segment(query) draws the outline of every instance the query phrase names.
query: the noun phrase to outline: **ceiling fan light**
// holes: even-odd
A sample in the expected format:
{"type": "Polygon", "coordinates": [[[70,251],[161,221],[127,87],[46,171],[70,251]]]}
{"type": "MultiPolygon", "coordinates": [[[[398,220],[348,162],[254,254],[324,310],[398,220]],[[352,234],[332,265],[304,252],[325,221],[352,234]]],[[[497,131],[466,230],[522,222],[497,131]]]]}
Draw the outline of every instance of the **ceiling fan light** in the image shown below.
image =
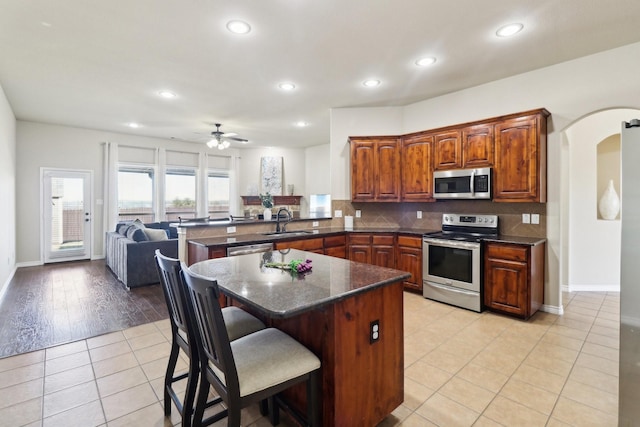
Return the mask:
{"type": "Polygon", "coordinates": [[[205,144],[210,148],[212,148],[217,145],[217,141],[214,139],[212,139],[210,140],[205,144]]]}
{"type": "Polygon", "coordinates": [[[228,148],[230,146],[230,142],[228,141],[224,141],[220,144],[223,145],[223,148],[228,148]]]}
{"type": "Polygon", "coordinates": [[[217,146],[218,149],[220,150],[224,150],[225,148],[223,144],[224,143],[219,143],[217,146]]]}

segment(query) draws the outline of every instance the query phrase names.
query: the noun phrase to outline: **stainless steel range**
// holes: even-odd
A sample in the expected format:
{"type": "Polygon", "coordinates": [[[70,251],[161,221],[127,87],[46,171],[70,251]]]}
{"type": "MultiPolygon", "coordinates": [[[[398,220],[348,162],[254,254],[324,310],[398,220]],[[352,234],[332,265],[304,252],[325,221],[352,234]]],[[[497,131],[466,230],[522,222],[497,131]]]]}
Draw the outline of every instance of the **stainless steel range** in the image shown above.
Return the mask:
{"type": "Polygon", "coordinates": [[[482,246],[481,242],[484,237],[497,236],[498,232],[498,217],[494,215],[477,215],[443,214],[441,232],[425,234],[423,238],[423,293],[424,297],[478,312],[482,312],[482,246]]]}

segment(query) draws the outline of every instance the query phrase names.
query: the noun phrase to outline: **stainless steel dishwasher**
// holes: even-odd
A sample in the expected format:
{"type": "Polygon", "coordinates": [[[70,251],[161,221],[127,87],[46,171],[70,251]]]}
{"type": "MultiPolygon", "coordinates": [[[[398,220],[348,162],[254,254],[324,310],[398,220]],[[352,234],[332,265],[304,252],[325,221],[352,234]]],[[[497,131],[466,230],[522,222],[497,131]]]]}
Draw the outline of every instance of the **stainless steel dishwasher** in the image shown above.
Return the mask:
{"type": "Polygon", "coordinates": [[[260,244],[256,244],[240,246],[230,247],[227,248],[227,257],[236,256],[247,254],[258,253],[272,251],[273,249],[273,243],[262,243],[260,244]]]}

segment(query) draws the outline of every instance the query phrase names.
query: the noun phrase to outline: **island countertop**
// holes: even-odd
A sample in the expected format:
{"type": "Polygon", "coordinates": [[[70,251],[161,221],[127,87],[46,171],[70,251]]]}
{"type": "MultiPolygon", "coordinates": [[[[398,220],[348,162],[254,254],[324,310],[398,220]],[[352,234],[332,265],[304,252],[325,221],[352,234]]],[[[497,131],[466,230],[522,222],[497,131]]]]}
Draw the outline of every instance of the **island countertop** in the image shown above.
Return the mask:
{"type": "Polygon", "coordinates": [[[217,280],[223,293],[260,311],[269,318],[286,318],[339,301],[360,293],[407,279],[411,274],[398,270],[374,266],[309,252],[292,249],[284,251],[275,251],[207,260],[193,264],[188,268],[195,273],[217,280]],[[312,271],[300,274],[273,267],[266,267],[265,264],[270,262],[287,263],[295,259],[310,259],[312,263],[312,271]]]}

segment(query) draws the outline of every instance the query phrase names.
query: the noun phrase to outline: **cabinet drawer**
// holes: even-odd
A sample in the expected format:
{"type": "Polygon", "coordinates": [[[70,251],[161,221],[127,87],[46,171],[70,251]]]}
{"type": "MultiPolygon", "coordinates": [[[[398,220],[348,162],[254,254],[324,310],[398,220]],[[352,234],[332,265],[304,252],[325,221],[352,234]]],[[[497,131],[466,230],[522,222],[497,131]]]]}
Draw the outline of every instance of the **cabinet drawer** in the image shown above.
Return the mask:
{"type": "Polygon", "coordinates": [[[371,243],[371,234],[354,233],[349,235],[349,244],[352,245],[370,245],[371,243]]]}
{"type": "Polygon", "coordinates": [[[373,245],[394,245],[394,235],[378,235],[374,234],[372,238],[372,241],[373,245]]]}
{"type": "Polygon", "coordinates": [[[398,243],[397,241],[398,246],[406,247],[421,248],[422,246],[422,239],[419,237],[415,237],[399,235],[398,238],[398,243]]]}
{"type": "Polygon", "coordinates": [[[488,244],[487,249],[487,256],[491,258],[497,258],[501,259],[525,262],[527,261],[528,249],[530,249],[526,246],[505,245],[499,244],[488,244]]]}
{"type": "Polygon", "coordinates": [[[274,245],[277,250],[282,249],[287,249],[287,248],[303,250],[308,251],[312,251],[316,250],[323,251],[323,238],[314,238],[312,239],[299,240],[284,242],[279,242],[274,245]]]}
{"type": "Polygon", "coordinates": [[[345,246],[346,244],[346,236],[344,235],[340,235],[336,236],[324,237],[324,247],[326,248],[330,247],[345,246]]]}

